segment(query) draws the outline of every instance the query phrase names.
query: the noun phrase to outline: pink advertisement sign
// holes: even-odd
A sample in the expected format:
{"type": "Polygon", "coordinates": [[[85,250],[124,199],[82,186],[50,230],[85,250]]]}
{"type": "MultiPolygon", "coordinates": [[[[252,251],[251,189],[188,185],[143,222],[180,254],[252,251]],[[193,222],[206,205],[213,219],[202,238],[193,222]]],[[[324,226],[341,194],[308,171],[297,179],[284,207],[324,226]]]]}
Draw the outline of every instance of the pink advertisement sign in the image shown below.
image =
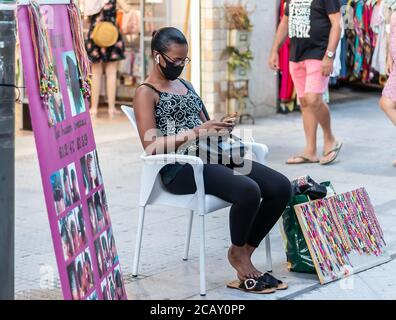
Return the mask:
{"type": "Polygon", "coordinates": [[[52,50],[52,58],[60,89],[48,102],[48,109],[44,107],[40,92],[35,51],[31,34],[31,25],[27,6],[20,6],[18,10],[18,25],[24,73],[34,134],[41,173],[43,188],[53,242],[64,298],[68,300],[126,300],[126,294],[109,213],[103,181],[89,111],[89,103],[84,98],[80,89],[78,69],[70,25],[67,5],[41,5],[41,12],[46,15],[47,28],[52,50]],[[49,112],[53,123],[49,125],[49,112]]]}

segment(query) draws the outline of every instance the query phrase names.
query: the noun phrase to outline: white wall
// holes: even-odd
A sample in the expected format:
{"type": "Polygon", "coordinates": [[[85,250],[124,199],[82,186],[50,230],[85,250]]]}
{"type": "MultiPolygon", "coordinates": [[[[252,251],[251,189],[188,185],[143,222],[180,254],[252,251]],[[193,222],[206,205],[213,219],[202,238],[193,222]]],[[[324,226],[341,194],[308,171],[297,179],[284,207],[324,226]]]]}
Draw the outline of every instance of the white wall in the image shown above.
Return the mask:
{"type": "Polygon", "coordinates": [[[278,1],[274,0],[247,0],[248,6],[255,9],[251,17],[254,26],[252,35],[251,48],[255,59],[252,63],[252,67],[250,79],[250,97],[257,107],[256,112],[256,116],[263,116],[276,111],[277,97],[278,96],[277,81],[273,71],[269,69],[267,63],[276,29],[278,9],[278,1]]]}
{"type": "Polygon", "coordinates": [[[183,31],[186,14],[187,5],[187,1],[185,0],[171,0],[171,21],[172,27],[175,27],[183,31]]]}

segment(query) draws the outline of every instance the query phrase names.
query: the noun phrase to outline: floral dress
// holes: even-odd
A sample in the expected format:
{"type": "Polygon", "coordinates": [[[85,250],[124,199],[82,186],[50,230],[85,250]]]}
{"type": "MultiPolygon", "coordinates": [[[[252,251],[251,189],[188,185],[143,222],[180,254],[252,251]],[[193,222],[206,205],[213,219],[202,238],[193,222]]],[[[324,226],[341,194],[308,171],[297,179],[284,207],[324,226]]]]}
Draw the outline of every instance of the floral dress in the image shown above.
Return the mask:
{"type": "Polygon", "coordinates": [[[396,13],[395,11],[392,15],[391,19],[390,30],[390,49],[391,57],[393,58],[394,64],[393,69],[388,79],[383,91],[382,95],[390,99],[395,102],[396,102],[396,13]]]}
{"type": "Polygon", "coordinates": [[[120,32],[118,39],[115,45],[106,48],[102,48],[96,45],[92,38],[92,34],[95,27],[97,23],[105,21],[107,22],[111,22],[116,26],[116,8],[117,4],[116,0],[109,0],[105,5],[100,12],[94,15],[90,16],[90,26],[86,43],[86,47],[88,55],[92,63],[96,63],[109,62],[119,61],[125,59],[125,45],[120,32]]]}

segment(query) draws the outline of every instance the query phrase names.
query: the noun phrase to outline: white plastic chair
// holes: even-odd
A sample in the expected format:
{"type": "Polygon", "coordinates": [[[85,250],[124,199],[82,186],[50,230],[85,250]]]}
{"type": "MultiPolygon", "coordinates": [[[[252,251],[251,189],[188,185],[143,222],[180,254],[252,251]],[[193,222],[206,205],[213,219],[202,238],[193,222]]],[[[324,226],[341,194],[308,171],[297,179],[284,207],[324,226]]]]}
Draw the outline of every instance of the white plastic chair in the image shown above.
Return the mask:
{"type": "MultiPolygon", "coordinates": [[[[139,206],[139,217],[137,235],[132,274],[134,277],[138,277],[138,271],[146,207],[149,205],[157,205],[181,208],[189,210],[189,215],[183,260],[187,261],[188,259],[194,213],[198,215],[199,219],[200,247],[200,292],[201,296],[206,296],[205,245],[205,215],[231,206],[231,204],[211,195],[206,195],[204,190],[203,171],[204,165],[202,160],[198,157],[182,155],[167,154],[148,156],[144,153],[141,157],[144,163],[141,178],[141,182],[139,206]],[[184,164],[190,164],[193,168],[197,190],[195,194],[187,195],[175,195],[167,192],[163,184],[159,172],[165,165],[177,162],[184,164]]],[[[268,152],[267,146],[252,142],[248,143],[244,142],[252,151],[258,162],[265,164],[268,152]]],[[[272,272],[272,263],[270,239],[269,234],[265,240],[267,265],[266,267],[268,272],[272,272]]],[[[121,108],[128,118],[137,131],[136,117],[133,108],[126,106],[122,106],[121,108]]]]}

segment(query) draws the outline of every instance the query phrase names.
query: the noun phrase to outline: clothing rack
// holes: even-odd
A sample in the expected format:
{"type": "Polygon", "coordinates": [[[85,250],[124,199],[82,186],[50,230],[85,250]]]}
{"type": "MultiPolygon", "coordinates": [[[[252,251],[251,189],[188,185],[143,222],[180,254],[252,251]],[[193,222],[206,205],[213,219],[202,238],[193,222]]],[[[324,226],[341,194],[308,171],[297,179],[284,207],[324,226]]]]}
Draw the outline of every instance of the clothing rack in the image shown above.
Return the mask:
{"type": "MultiPolygon", "coordinates": [[[[341,39],[335,59],[335,71],[329,83],[337,88],[341,86],[360,89],[381,91],[387,80],[386,69],[386,65],[388,41],[387,36],[389,32],[391,14],[396,10],[396,0],[342,0],[342,8],[344,27],[344,34],[341,39]]],[[[299,110],[298,104],[288,68],[289,45],[287,40],[280,51],[280,60],[281,68],[280,73],[279,96],[278,111],[282,113],[288,113],[295,110],[299,110]]],[[[283,16],[285,0],[280,0],[280,6],[279,17],[283,16]]]]}
{"type": "MultiPolygon", "coordinates": [[[[16,10],[18,6],[27,5],[30,3],[30,0],[20,0],[14,3],[0,3],[0,11],[6,11],[12,10],[10,11],[16,10]]],[[[40,5],[44,5],[63,4],[70,4],[72,0],[37,0],[37,1],[40,5]]]]}

